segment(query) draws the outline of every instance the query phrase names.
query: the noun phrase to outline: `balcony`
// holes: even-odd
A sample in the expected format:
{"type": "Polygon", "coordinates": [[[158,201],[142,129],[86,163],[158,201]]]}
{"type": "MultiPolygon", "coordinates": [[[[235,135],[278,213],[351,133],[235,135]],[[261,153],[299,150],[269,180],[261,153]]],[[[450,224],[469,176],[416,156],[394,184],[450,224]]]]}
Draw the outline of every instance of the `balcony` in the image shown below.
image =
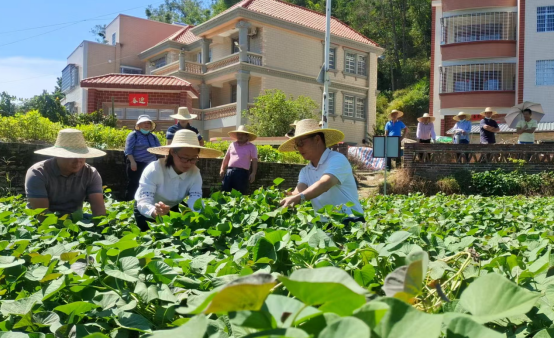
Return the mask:
{"type": "Polygon", "coordinates": [[[517,12],[493,12],[491,13],[476,13],[447,17],[441,19],[441,23],[442,45],[476,42],[491,41],[516,41],[517,31],[517,12]]]}
{"type": "MultiPolygon", "coordinates": [[[[180,61],[176,61],[165,66],[152,71],[151,73],[155,75],[171,75],[180,71],[182,72],[194,74],[205,74],[219,70],[229,66],[239,64],[239,53],[235,53],[215,61],[208,63],[204,65],[200,63],[188,61],[184,60],[184,69],[180,69],[180,61]]],[[[249,52],[247,54],[247,59],[246,63],[258,66],[263,66],[263,56],[257,53],[249,52]]]]}
{"type": "Polygon", "coordinates": [[[513,7],[517,6],[517,0],[442,0],[443,12],[453,11],[460,10],[467,10],[481,8],[504,7],[513,7]]]}

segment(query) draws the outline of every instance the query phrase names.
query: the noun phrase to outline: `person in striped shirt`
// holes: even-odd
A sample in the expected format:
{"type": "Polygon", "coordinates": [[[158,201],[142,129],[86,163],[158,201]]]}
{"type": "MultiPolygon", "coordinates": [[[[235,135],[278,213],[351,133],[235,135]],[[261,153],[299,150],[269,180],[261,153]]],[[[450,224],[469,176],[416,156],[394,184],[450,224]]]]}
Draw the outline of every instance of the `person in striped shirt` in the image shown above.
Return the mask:
{"type": "Polygon", "coordinates": [[[418,138],[419,143],[431,143],[431,140],[436,141],[436,135],[434,130],[434,126],[433,122],[435,121],[435,117],[431,116],[427,113],[424,113],[424,115],[416,120],[420,121],[419,122],[417,127],[416,136],[417,140],[418,138]]]}

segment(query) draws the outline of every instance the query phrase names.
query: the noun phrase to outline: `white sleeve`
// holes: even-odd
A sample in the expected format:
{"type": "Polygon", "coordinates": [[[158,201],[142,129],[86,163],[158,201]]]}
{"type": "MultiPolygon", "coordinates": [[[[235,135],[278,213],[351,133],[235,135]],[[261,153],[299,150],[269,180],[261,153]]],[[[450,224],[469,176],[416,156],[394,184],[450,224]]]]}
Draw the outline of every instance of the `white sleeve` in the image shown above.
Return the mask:
{"type": "Polygon", "coordinates": [[[307,179],[306,172],[306,167],[302,168],[299,174],[298,184],[300,184],[301,183],[306,185],[309,186],[308,177],[307,179]]]}
{"type": "Polygon", "coordinates": [[[189,197],[187,204],[189,208],[196,212],[200,212],[200,210],[198,210],[194,209],[194,204],[195,204],[197,200],[202,198],[202,178],[199,170],[198,169],[194,175],[193,181],[188,193],[189,197]]]}
{"type": "Polygon", "coordinates": [[[349,162],[345,156],[339,153],[333,155],[333,158],[329,160],[329,164],[324,174],[329,174],[334,176],[338,179],[341,184],[344,183],[348,176],[353,176],[352,168],[349,162]]]}
{"type": "Polygon", "coordinates": [[[160,175],[163,176],[162,169],[155,171],[158,160],[149,164],[144,170],[140,179],[139,183],[139,187],[135,195],[135,199],[137,203],[137,208],[139,212],[143,215],[150,218],[155,209],[154,202],[157,187],[160,183],[160,175]]]}

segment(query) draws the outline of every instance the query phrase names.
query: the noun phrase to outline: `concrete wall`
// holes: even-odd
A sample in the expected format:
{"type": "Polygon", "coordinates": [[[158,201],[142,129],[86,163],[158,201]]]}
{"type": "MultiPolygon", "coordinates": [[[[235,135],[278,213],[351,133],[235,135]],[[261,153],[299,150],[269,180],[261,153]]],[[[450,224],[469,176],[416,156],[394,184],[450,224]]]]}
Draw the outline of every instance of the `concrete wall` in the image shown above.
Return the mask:
{"type": "Polygon", "coordinates": [[[524,84],[524,100],[541,103],[546,115],[542,121],[554,121],[554,86],[536,86],[536,64],[537,60],[554,60],[554,32],[537,32],[537,7],[554,5],[553,0],[534,0],[525,2],[525,29],[524,84]]]}
{"type": "Polygon", "coordinates": [[[119,69],[117,66],[117,60],[119,52],[118,50],[118,46],[114,46],[110,45],[94,43],[88,43],[87,64],[87,77],[93,77],[107,74],[112,73],[119,73],[119,69]]]}
{"type": "MultiPolygon", "coordinates": [[[[10,143],[0,143],[0,153],[12,162],[8,165],[0,164],[0,187],[7,187],[8,184],[5,179],[7,172],[12,179],[11,187],[16,189],[18,193],[24,194],[24,182],[27,169],[37,162],[48,159],[48,157],[34,154],[35,150],[44,148],[48,145],[41,145],[10,143]]],[[[127,180],[125,174],[125,168],[122,151],[107,151],[107,156],[87,160],[87,162],[96,168],[102,177],[103,185],[111,189],[114,198],[119,199],[123,197],[127,180]]],[[[250,192],[262,186],[267,187],[273,185],[273,180],[279,177],[286,180],[279,186],[284,189],[295,187],[302,165],[295,165],[272,163],[259,163],[256,181],[250,185],[250,192]]],[[[200,169],[203,179],[203,185],[204,197],[207,197],[212,190],[219,190],[221,186],[219,171],[222,159],[201,159],[197,165],[200,169]]]]}

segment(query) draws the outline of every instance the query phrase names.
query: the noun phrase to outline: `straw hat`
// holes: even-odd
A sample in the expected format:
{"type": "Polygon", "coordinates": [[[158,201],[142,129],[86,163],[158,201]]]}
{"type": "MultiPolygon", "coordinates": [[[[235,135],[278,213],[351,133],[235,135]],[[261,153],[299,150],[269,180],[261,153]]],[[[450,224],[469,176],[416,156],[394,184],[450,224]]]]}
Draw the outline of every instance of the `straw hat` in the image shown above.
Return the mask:
{"type": "Polygon", "coordinates": [[[199,157],[204,158],[216,158],[221,156],[224,154],[220,151],[200,146],[198,140],[197,133],[187,129],[183,129],[176,132],[172,141],[171,145],[157,147],[147,148],[148,152],[155,154],[162,155],[168,155],[171,148],[196,148],[200,149],[199,157]]]}
{"type": "Polygon", "coordinates": [[[97,149],[87,147],[85,139],[81,131],[76,129],[64,129],[59,131],[55,145],[51,147],[35,151],[34,153],[62,158],[92,158],[104,156],[106,153],[97,149]]]}
{"type": "Polygon", "coordinates": [[[170,114],[170,118],[176,119],[179,120],[193,120],[197,118],[197,115],[193,114],[190,114],[188,108],[186,107],[179,107],[178,112],[177,114],[171,115],[170,114]]]}
{"type": "Polygon", "coordinates": [[[456,116],[453,117],[453,120],[458,121],[460,121],[460,116],[466,116],[466,120],[469,120],[471,118],[471,114],[463,112],[459,112],[456,116]]]}
{"type": "Polygon", "coordinates": [[[138,124],[145,122],[151,122],[152,126],[151,132],[152,131],[154,131],[156,129],[156,125],[151,119],[148,115],[140,115],[138,118],[138,119],[135,126],[135,130],[139,130],[138,124]]]}
{"type": "Polygon", "coordinates": [[[389,113],[388,117],[390,118],[393,113],[398,113],[397,118],[399,118],[403,116],[405,114],[401,111],[397,110],[393,110],[389,113]]]}
{"type": "Polygon", "coordinates": [[[323,129],[319,127],[317,121],[313,119],[306,119],[298,122],[296,126],[295,136],[291,138],[285,142],[277,149],[281,152],[295,152],[295,140],[302,138],[311,134],[320,133],[320,132],[324,134],[326,143],[326,148],[336,144],[344,139],[344,135],[341,131],[333,129],[323,129]]]}
{"type": "Polygon", "coordinates": [[[480,115],[485,116],[485,112],[491,112],[494,114],[492,114],[493,116],[498,114],[497,113],[497,112],[492,109],[492,107],[487,107],[485,110],[480,113],[480,115]]]}
{"type": "Polygon", "coordinates": [[[429,113],[423,113],[425,114],[421,117],[416,119],[420,122],[422,122],[422,120],[426,118],[430,118],[430,121],[433,122],[435,121],[435,117],[429,115],[429,113]]]}
{"type": "Polygon", "coordinates": [[[318,124],[319,127],[322,127],[323,125],[323,121],[320,121],[318,124]]]}
{"type": "Polygon", "coordinates": [[[288,126],[295,127],[298,122],[298,120],[296,120],[291,124],[288,126]]]}
{"type": "Polygon", "coordinates": [[[241,125],[236,129],[238,130],[231,131],[227,134],[232,138],[234,139],[238,139],[237,137],[237,133],[244,133],[249,135],[249,141],[254,141],[257,137],[257,135],[255,133],[248,131],[247,127],[245,125],[241,125]]]}

